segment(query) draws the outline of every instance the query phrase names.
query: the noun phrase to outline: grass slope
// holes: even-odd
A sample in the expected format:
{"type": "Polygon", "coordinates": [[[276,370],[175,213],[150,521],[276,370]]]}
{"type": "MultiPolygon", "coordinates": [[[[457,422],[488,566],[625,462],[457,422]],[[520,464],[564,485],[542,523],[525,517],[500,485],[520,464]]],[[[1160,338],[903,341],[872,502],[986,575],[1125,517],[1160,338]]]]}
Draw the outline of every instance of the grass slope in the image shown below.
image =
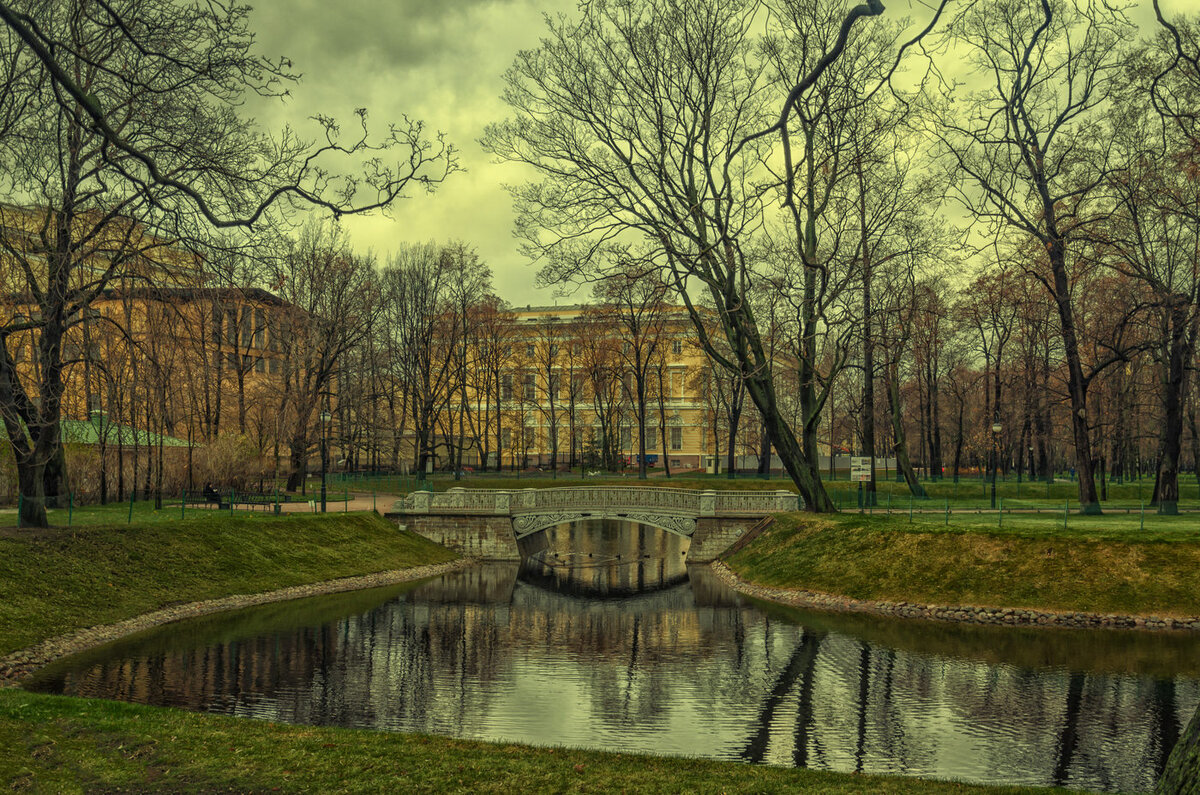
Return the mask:
{"type": "Polygon", "coordinates": [[[392,792],[485,793],[538,792],[625,793],[629,792],[914,793],[1044,793],[1043,789],[984,787],[892,777],[838,774],[692,759],[642,756],[476,742],[356,730],[289,726],[118,703],[8,692],[0,692],[0,786],[41,792],[146,791],[162,792],[193,791],[365,793],[392,792]]]}
{"type": "Polygon", "coordinates": [[[398,532],[395,525],[372,514],[301,515],[280,517],[212,511],[182,521],[104,525],[0,538],[0,655],[73,630],[128,618],[172,604],[275,589],[301,584],[446,561],[455,554],[416,535],[398,532]]]}
{"type": "Polygon", "coordinates": [[[726,562],[743,578],[762,585],[839,594],[862,599],[1130,614],[1200,615],[1200,532],[1191,521],[1143,533],[1102,517],[1064,532],[1048,519],[1023,518],[1000,530],[993,526],[945,527],[939,523],[847,515],[823,517],[789,513],[726,562]]]}

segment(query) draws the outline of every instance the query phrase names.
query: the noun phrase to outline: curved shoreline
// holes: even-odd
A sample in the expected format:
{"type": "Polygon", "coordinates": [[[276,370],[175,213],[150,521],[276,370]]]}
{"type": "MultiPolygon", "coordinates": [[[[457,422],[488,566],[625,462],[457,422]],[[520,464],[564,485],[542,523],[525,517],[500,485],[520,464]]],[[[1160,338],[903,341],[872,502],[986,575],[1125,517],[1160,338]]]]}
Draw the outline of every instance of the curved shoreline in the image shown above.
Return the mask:
{"type": "Polygon", "coordinates": [[[224,611],[296,599],[392,585],[434,576],[474,565],[477,561],[469,557],[445,563],[386,571],[295,586],[260,593],[235,595],[174,605],[110,624],[91,627],[45,640],[33,646],[13,652],[0,658],[0,688],[14,688],[35,671],[60,659],[142,631],[177,621],[224,611]]]}
{"type": "Polygon", "coordinates": [[[833,612],[846,612],[960,623],[1014,626],[1167,630],[1180,631],[1200,631],[1200,616],[1178,618],[1148,615],[1126,615],[1013,608],[1003,608],[960,605],[937,605],[908,602],[865,600],[825,593],[802,590],[783,589],[759,585],[742,580],[724,561],[718,560],[710,564],[718,579],[731,588],[748,596],[792,607],[811,608],[833,612]]]}

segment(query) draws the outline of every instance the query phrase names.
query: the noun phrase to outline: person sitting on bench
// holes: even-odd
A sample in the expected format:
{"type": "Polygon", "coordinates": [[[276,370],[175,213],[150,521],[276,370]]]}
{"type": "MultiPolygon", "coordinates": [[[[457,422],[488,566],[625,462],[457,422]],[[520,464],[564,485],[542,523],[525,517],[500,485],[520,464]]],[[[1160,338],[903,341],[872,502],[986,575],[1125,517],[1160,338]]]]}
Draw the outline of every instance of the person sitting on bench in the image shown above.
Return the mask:
{"type": "Polygon", "coordinates": [[[219,504],[223,501],[220,494],[211,483],[207,483],[204,488],[203,492],[204,498],[208,502],[219,504]]]}

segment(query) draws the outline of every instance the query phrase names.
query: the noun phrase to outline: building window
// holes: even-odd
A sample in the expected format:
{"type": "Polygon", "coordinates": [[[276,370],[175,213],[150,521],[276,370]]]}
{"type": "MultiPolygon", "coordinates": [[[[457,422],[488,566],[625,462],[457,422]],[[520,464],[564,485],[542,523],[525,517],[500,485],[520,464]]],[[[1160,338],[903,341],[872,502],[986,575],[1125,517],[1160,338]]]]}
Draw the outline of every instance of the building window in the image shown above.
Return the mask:
{"type": "Polygon", "coordinates": [[[513,398],[513,375],[510,373],[506,373],[501,376],[501,399],[505,401],[511,401],[513,398]]]}
{"type": "Polygon", "coordinates": [[[646,448],[649,450],[653,450],[657,449],[658,433],[658,429],[654,427],[648,427],[646,430],[646,448]]]}
{"type": "Polygon", "coordinates": [[[266,359],[258,358],[255,363],[255,371],[260,374],[265,372],[266,368],[266,359]]]}
{"type": "Polygon", "coordinates": [[[670,442],[672,450],[681,450],[683,445],[682,427],[672,427],[670,430],[670,442]]]}
{"type": "Polygon", "coordinates": [[[552,398],[558,396],[561,384],[561,378],[559,374],[555,373],[549,376],[547,394],[552,398]]]}
{"type": "Polygon", "coordinates": [[[535,353],[535,346],[532,344],[526,344],[526,356],[530,358],[534,357],[535,353]]]}
{"type": "Polygon", "coordinates": [[[524,435],[523,439],[525,452],[530,450],[534,447],[535,441],[535,428],[531,427],[524,427],[524,435]]]}
{"type": "Polygon", "coordinates": [[[621,428],[620,439],[620,445],[621,449],[632,449],[632,428],[629,426],[625,426],[621,428]]]}
{"type": "Polygon", "coordinates": [[[512,445],[512,429],[509,427],[503,427],[501,433],[501,447],[504,449],[510,449],[512,445]]]}
{"type": "Polygon", "coordinates": [[[682,355],[682,340],[672,340],[672,353],[675,355],[682,355]]]}
{"type": "Polygon", "coordinates": [[[253,340],[254,347],[260,349],[264,347],[266,336],[266,322],[265,311],[260,308],[255,309],[255,326],[253,340]]]}
{"type": "Polygon", "coordinates": [[[550,357],[553,358],[558,355],[558,345],[552,343],[549,347],[550,357]]]}
{"type": "Polygon", "coordinates": [[[523,393],[525,401],[536,401],[536,383],[534,374],[525,374],[523,377],[523,393]]]}
{"type": "Polygon", "coordinates": [[[232,345],[238,345],[238,312],[237,307],[228,307],[225,311],[225,343],[232,345]]]}
{"type": "Polygon", "coordinates": [[[275,358],[269,360],[269,374],[279,374],[281,371],[281,363],[279,359],[273,359],[275,358]]]}
{"type": "Polygon", "coordinates": [[[240,308],[240,316],[238,336],[238,344],[243,347],[247,347],[252,341],[253,308],[246,306],[240,308]]]}

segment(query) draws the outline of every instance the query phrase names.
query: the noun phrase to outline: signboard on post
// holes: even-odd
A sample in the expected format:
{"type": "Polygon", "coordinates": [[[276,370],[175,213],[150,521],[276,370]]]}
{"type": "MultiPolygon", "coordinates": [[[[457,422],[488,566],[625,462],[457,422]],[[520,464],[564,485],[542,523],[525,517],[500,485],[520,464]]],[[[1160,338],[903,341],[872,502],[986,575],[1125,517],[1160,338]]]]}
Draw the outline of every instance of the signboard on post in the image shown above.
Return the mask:
{"type": "Polygon", "coordinates": [[[851,482],[871,482],[871,457],[851,457],[850,476],[851,482]]]}

